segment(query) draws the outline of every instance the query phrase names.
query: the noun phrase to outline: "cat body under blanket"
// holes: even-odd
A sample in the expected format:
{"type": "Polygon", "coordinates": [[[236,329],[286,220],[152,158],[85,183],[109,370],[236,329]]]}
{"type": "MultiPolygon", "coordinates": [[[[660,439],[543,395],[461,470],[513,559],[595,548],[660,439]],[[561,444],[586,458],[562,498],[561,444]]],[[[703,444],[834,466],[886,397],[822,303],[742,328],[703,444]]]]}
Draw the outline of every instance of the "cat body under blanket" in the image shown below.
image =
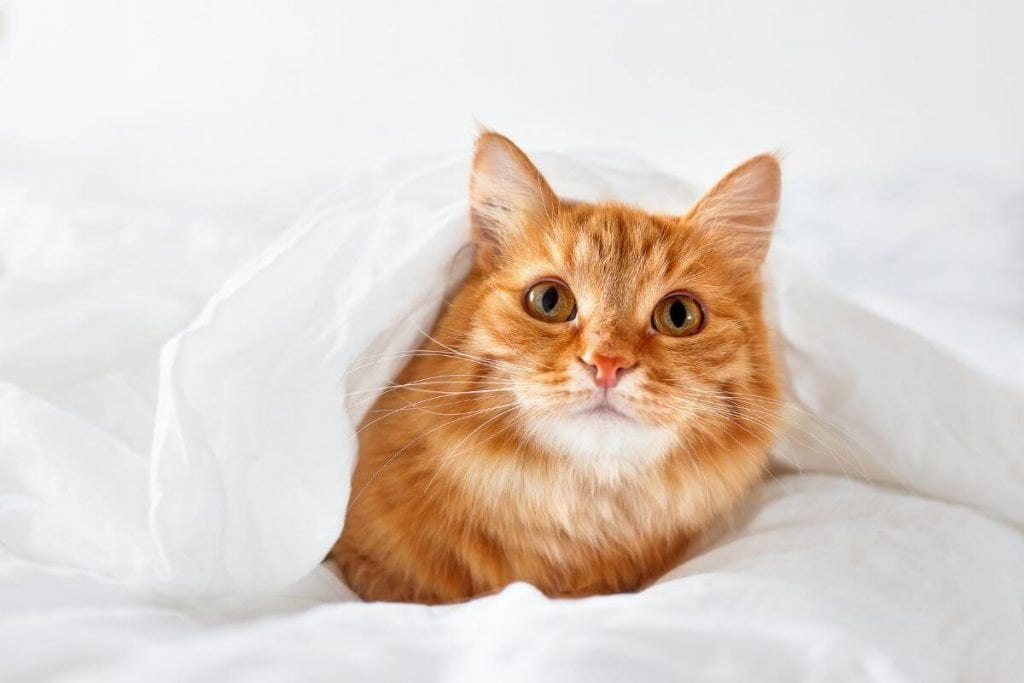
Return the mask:
{"type": "Polygon", "coordinates": [[[779,386],[762,309],[761,265],[769,244],[780,192],[780,168],[772,155],[754,157],[727,175],[684,216],[653,215],[619,203],[591,204],[559,199],[524,153],[503,136],[486,131],[478,138],[470,185],[472,237],[476,247],[475,265],[422,346],[366,416],[359,433],[359,455],[344,529],[332,552],[350,586],[364,599],[445,604],[493,592],[514,581],[528,581],[550,596],[579,596],[641,589],[677,564],[692,540],[738,501],[761,479],[779,412],[779,386]]]}

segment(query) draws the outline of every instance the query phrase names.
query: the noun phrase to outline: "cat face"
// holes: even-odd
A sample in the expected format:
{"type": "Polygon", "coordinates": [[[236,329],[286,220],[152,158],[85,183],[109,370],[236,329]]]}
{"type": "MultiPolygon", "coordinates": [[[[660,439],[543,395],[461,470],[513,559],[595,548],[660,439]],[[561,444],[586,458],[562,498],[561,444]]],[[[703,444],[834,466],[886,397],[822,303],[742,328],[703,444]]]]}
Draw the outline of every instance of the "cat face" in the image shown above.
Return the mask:
{"type": "Polygon", "coordinates": [[[471,189],[472,225],[482,274],[466,339],[468,352],[496,359],[486,370],[486,382],[509,389],[519,430],[540,445],[579,460],[619,467],[652,461],[693,439],[719,439],[739,412],[756,413],[757,400],[774,398],[774,373],[766,330],[761,317],[761,288],[758,269],[768,245],[779,196],[779,167],[772,156],[755,157],[725,178],[685,216],[658,216],[617,204],[586,204],[559,200],[524,154],[504,137],[485,132],[478,143],[471,189]]]}

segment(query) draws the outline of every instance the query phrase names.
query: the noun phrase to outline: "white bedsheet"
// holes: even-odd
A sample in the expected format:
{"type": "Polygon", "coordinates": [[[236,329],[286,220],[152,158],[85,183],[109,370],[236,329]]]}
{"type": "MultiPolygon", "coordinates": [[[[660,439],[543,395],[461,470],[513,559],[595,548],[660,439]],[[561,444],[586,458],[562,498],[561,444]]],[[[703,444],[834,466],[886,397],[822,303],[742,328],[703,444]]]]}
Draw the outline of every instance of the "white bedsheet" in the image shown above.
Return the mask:
{"type": "MultiPolygon", "coordinates": [[[[91,207],[7,183],[0,197],[0,679],[66,676],[86,680],[366,677],[467,680],[662,679],[707,680],[1020,680],[1024,673],[1024,439],[1024,247],[1021,192],[987,178],[935,176],[790,189],[771,263],[774,311],[795,408],[788,417],[799,426],[778,449],[779,464],[821,474],[779,474],[714,546],[641,594],[552,602],[525,585],[466,605],[440,608],[359,604],[319,561],[340,527],[353,453],[352,429],[368,402],[363,390],[385,383],[398,364],[390,352],[407,347],[431,321],[465,235],[462,162],[386,166],[353,181],[285,234],[237,218],[91,207]]],[[[580,197],[620,196],[665,211],[685,206],[693,192],[637,163],[617,159],[578,164],[552,157],[542,162],[558,190],[580,197]]]]}
{"type": "Polygon", "coordinates": [[[527,585],[517,584],[498,595],[458,606],[440,608],[333,601],[349,599],[325,569],[272,598],[238,598],[187,606],[73,572],[49,569],[4,557],[0,564],[0,641],[3,645],[0,678],[65,677],[69,680],[445,680],[474,682],[483,680],[916,681],[1015,681],[1024,670],[1022,601],[1024,597],[1024,545],[1019,534],[972,511],[825,475],[790,476],[771,482],[760,496],[762,506],[742,528],[643,593],[572,601],[549,601],[527,585]]]}

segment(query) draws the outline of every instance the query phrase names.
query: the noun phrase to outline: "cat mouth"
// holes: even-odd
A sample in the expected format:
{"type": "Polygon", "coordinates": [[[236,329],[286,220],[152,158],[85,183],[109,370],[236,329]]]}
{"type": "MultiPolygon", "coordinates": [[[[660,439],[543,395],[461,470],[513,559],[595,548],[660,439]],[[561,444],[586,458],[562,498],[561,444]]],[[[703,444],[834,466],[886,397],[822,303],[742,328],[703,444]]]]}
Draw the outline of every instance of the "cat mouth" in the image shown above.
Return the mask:
{"type": "Polygon", "coordinates": [[[576,413],[581,416],[594,417],[605,419],[634,419],[621,409],[613,405],[607,397],[602,397],[595,402],[576,413]]]}

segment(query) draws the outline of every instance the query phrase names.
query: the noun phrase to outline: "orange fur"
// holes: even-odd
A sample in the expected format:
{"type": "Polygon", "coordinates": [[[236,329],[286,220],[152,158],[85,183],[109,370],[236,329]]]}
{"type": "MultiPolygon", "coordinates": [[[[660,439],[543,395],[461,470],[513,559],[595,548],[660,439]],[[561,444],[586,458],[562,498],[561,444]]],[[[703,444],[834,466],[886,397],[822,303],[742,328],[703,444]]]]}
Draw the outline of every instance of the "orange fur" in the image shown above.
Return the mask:
{"type": "Polygon", "coordinates": [[[726,177],[684,217],[653,215],[619,204],[589,204],[559,200],[524,154],[504,137],[487,131],[478,140],[471,186],[472,226],[478,262],[424,344],[365,418],[359,436],[360,450],[345,527],[332,552],[351,587],[364,599],[445,603],[493,592],[514,581],[528,581],[551,596],[577,596],[641,589],[677,563],[691,541],[760,479],[777,414],[778,383],[761,309],[762,288],[758,270],[769,241],[779,194],[779,164],[770,156],[755,157],[726,177]],[[651,311],[666,294],[678,291],[693,293],[703,304],[707,322],[694,336],[672,337],[653,331],[651,311]],[[523,307],[524,291],[542,278],[559,278],[575,295],[578,312],[571,322],[553,323],[532,318],[523,307]],[[619,385],[602,395],[583,359],[589,352],[628,360],[619,385]],[[587,408],[603,396],[622,412],[609,414],[587,408]]]}

